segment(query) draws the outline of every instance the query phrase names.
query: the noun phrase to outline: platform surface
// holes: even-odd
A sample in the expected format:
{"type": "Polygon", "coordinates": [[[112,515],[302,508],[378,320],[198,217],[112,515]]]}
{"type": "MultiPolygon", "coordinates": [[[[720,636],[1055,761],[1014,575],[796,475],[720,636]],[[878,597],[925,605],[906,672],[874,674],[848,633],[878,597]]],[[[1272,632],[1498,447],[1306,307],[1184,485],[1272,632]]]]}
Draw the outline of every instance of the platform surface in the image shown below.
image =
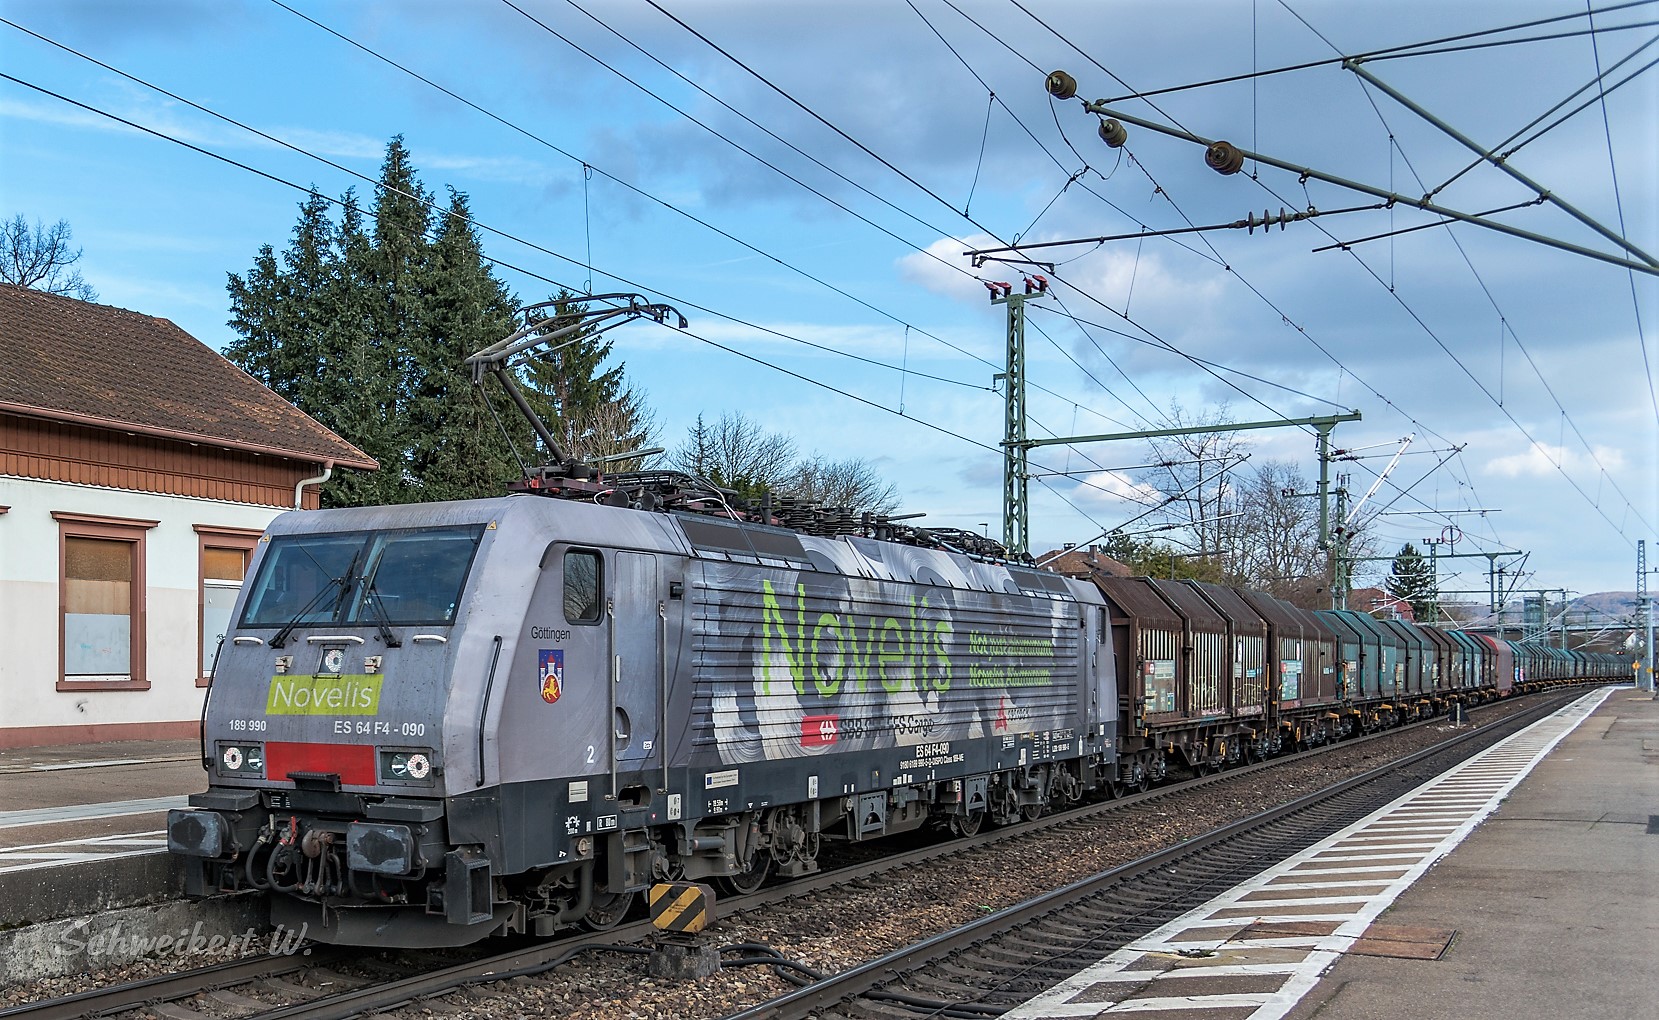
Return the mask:
{"type": "Polygon", "coordinates": [[[134,741],[0,750],[0,928],[173,898],[182,894],[182,874],[177,862],[166,855],[164,825],[168,808],[185,805],[188,795],[208,787],[197,741],[134,741]]]}
{"type": "Polygon", "coordinates": [[[0,874],[46,859],[26,855],[55,852],[52,845],[76,846],[84,840],[95,854],[101,844],[140,834],[151,836],[163,826],[167,809],[183,805],[188,794],[206,789],[208,780],[199,762],[200,749],[196,741],[131,741],[0,750],[0,874]]]}
{"type": "Polygon", "coordinates": [[[1288,1016],[1292,1020],[1378,1020],[1405,1016],[1451,1020],[1531,1019],[1651,1020],[1659,1015],[1659,705],[1647,691],[1616,690],[1589,719],[1572,732],[1456,851],[1411,887],[1377,920],[1390,925],[1455,929],[1457,933],[1445,955],[1433,961],[1344,955],[1288,1016]]]}
{"type": "Polygon", "coordinates": [[[1552,716],[1101,961],[1007,1014],[1010,1019],[1135,1015],[1140,1020],[1361,1020],[1408,1017],[1454,1020],[1594,1017],[1600,1020],[1659,1016],[1659,776],[1659,702],[1629,688],[1595,690],[1552,716]]]}

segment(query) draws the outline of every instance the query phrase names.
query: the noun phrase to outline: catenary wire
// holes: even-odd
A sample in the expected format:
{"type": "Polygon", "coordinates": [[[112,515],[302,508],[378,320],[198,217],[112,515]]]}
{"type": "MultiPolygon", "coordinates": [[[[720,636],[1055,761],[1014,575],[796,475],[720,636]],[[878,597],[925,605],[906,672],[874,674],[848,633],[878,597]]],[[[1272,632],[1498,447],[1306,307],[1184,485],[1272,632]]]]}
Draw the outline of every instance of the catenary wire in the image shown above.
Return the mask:
{"type": "MultiPolygon", "coordinates": [[[[332,35],[338,36],[338,38],[342,38],[343,41],[347,41],[351,45],[356,46],[362,50],[368,51],[368,53],[372,53],[373,56],[377,56],[380,60],[387,61],[387,63],[392,63],[393,66],[398,66],[399,70],[404,70],[411,75],[415,76],[429,85],[433,85],[436,88],[440,88],[440,91],[445,91],[446,95],[450,95],[457,100],[463,101],[465,103],[469,106],[473,106],[474,109],[479,109],[480,113],[485,113],[489,116],[493,116],[494,119],[502,119],[497,117],[493,114],[489,114],[488,111],[484,111],[475,104],[471,103],[465,100],[461,100],[460,96],[455,96],[455,93],[451,93],[447,90],[443,90],[443,86],[437,86],[433,83],[422,76],[416,75],[415,71],[411,71],[396,63],[389,58],[385,58],[385,56],[379,55],[372,50],[368,50],[367,46],[363,46],[362,43],[358,43],[354,40],[351,40],[345,36],[341,35],[330,28],[324,26],[326,25],[321,25],[310,18],[303,15],[298,15],[308,22],[313,23],[320,28],[324,28],[324,30],[332,35]]],[[[609,68],[609,65],[606,65],[606,63],[590,53],[587,53],[587,51],[580,48],[572,43],[571,44],[571,40],[567,40],[566,36],[558,35],[560,34],[556,32],[550,27],[548,27],[541,22],[539,22],[538,18],[534,18],[530,15],[522,10],[511,3],[511,0],[504,0],[504,2],[508,2],[509,7],[512,7],[520,13],[524,13],[524,17],[529,18],[529,20],[533,20],[534,23],[538,23],[539,27],[541,27],[552,35],[556,36],[556,38],[561,38],[562,41],[566,41],[567,45],[572,45],[572,48],[577,48],[577,51],[580,51],[593,60],[597,63],[601,63],[602,66],[606,66],[611,70],[620,75],[619,71],[615,71],[614,68],[609,68]]],[[[1058,395],[1058,393],[1053,393],[1053,390],[1048,390],[1047,386],[1042,386],[1034,386],[1034,388],[1038,388],[1046,393],[1050,393],[1050,395],[1055,396],[1061,400],[1068,400],[1062,395],[1058,395]]],[[[675,108],[670,103],[670,108],[674,108],[678,113],[682,114],[682,116],[686,116],[694,121],[695,121],[695,118],[690,118],[690,114],[686,114],[678,108],[675,108]]],[[[284,3],[280,3],[280,0],[272,0],[272,2],[276,2],[279,7],[283,7],[291,12],[292,12],[292,8],[287,7],[284,3]]],[[[644,90],[644,86],[640,86],[640,88],[656,98],[659,98],[659,101],[664,101],[664,104],[668,102],[664,100],[660,100],[660,96],[655,96],[655,93],[650,93],[650,90],[644,90]]],[[[690,302],[686,302],[685,303],[683,299],[679,304],[684,304],[688,307],[700,307],[700,305],[690,304],[690,302]]],[[[575,3],[571,0],[567,0],[567,2],[572,2],[572,7],[577,7],[577,10],[581,10],[581,7],[575,3]]],[[[708,308],[701,308],[706,312],[721,314],[717,312],[714,312],[708,308]]],[[[718,131],[713,131],[713,129],[706,126],[704,127],[708,129],[718,135],[718,131]]],[[[975,226],[979,226],[981,230],[985,228],[976,223],[975,221],[975,226]]],[[[922,330],[917,330],[917,332],[921,332],[927,335],[927,333],[922,330]]],[[[514,129],[519,129],[519,131],[523,131],[523,129],[514,127],[514,129]]],[[[752,323],[745,323],[745,325],[752,325],[752,323]]],[[[625,79],[626,81],[628,76],[623,75],[625,79]]],[[[949,207],[949,202],[946,202],[946,206],[949,207]]],[[[707,95],[707,90],[701,90],[705,91],[705,95],[707,95]]],[[[733,139],[727,139],[728,143],[733,139]]],[[[971,357],[977,357],[977,355],[971,355],[971,357]]],[[[1027,130],[1027,134],[1030,134],[1028,128],[1027,130]]],[[[742,146],[738,146],[736,147],[742,149],[742,146]]],[[[1133,384],[1133,380],[1130,380],[1132,386],[1133,384]]],[[[751,69],[750,72],[753,76],[753,72],[751,69]]],[[[747,66],[745,66],[745,70],[748,70],[747,66]]],[[[766,166],[771,166],[771,164],[766,164],[766,166]]],[[[954,212],[954,207],[952,207],[952,212],[954,212]]],[[[911,245],[911,247],[916,247],[916,245],[911,245]]],[[[672,299],[672,295],[669,295],[670,299],[672,299]]],[[[1110,360],[1110,355],[1108,355],[1108,360],[1110,360]]],[[[615,33],[614,30],[611,30],[612,33],[615,33]]],[[[623,38],[621,37],[618,32],[619,38],[623,38]]],[[[765,163],[765,161],[761,161],[761,163],[765,163]]],[[[961,348],[957,348],[957,350],[961,350],[961,348]]],[[[631,284],[634,285],[640,285],[638,284],[631,284]]],[[[298,11],[293,13],[299,13],[298,11]]],[[[589,17],[593,17],[590,14],[589,17]]],[[[507,123],[504,120],[503,123],[507,123]]],[[[698,120],[697,123],[701,123],[698,120]]],[[[726,138],[723,135],[722,138],[726,138]]],[[[731,144],[737,144],[736,142],[731,144]]],[[[789,176],[786,173],[785,176],[789,176]]],[[[815,194],[819,194],[816,191],[815,194]]],[[[875,226],[872,223],[871,226],[875,226]]],[[[922,250],[921,248],[916,250],[922,250]]],[[[900,319],[899,322],[903,322],[900,319]]],[[[769,329],[768,332],[772,332],[769,329]]],[[[1062,353],[1068,353],[1062,351],[1062,353]]],[[[1071,357],[1068,354],[1067,357],[1071,357]]],[[[1073,400],[1072,403],[1076,403],[1073,400]]],[[[935,196],[937,200],[937,196],[935,196]]],[[[902,239],[900,239],[902,243],[902,239]]],[[[637,48],[637,46],[634,47],[637,48]]],[[[730,106],[727,107],[730,108],[730,106]]],[[[825,122],[828,123],[828,121],[825,122]]],[[[511,124],[508,125],[511,126],[511,124]]],[[[556,148],[556,146],[553,147],[556,148]]],[[[747,151],[747,149],[744,150],[747,151]]],[[[586,166],[586,164],[583,165],[586,166]]],[[[891,164],[888,165],[891,166],[891,164]]],[[[606,175],[609,176],[609,174],[606,175]]],[[[793,177],[790,178],[793,179],[793,177]]],[[[634,190],[637,191],[637,189],[634,190]]],[[[830,200],[833,201],[833,199],[830,200]]],[[[898,239],[898,237],[895,238],[898,239]]],[[[798,338],[795,339],[798,340],[798,338]]],[[[951,346],[954,347],[954,345],[951,346]]],[[[1173,348],[1170,349],[1173,350],[1173,348]]],[[[982,360],[982,358],[979,359],[982,360]]],[[[1150,401],[1147,402],[1150,403],[1150,401]]],[[[588,12],[583,12],[586,13],[588,12]]],[[[663,65],[666,66],[668,65],[663,65]]],[[[757,158],[758,160],[758,155],[757,158]]],[[[775,169],[777,168],[772,168],[775,169]]],[[[600,171],[603,172],[605,171],[600,171]]],[[[777,171],[780,172],[782,171],[777,171]]],[[[966,353],[968,352],[963,352],[966,353]]],[[[1104,353],[1106,352],[1101,352],[1104,353]]]]}
{"type": "MultiPolygon", "coordinates": [[[[1621,194],[1606,99],[1609,90],[1604,86],[1598,39],[1592,34],[1591,39],[1593,56],[1597,73],[1596,77],[1610,172],[1621,236],[1627,232],[1624,206],[1621,194]]],[[[1627,277],[1630,287],[1633,313],[1647,386],[1656,421],[1659,422],[1659,390],[1655,389],[1653,371],[1649,356],[1636,285],[1634,270],[1627,268],[1627,277]]],[[[1594,15],[1592,11],[1589,15],[1590,25],[1594,26],[1594,15]]],[[[1643,46],[1659,41],[1658,36],[1643,46]]]]}
{"type": "MultiPolygon", "coordinates": [[[[1131,87],[1110,70],[1102,65],[1096,60],[1088,54],[1069,42],[1065,37],[1048,25],[1022,5],[1018,0],[1011,0],[1014,4],[1029,15],[1040,24],[1058,37],[1067,42],[1073,48],[1097,67],[1107,74],[1112,77],[1127,88],[1131,87]]],[[[1393,401],[1387,398],[1374,388],[1365,383],[1362,377],[1355,374],[1356,381],[1360,382],[1363,385],[1376,396],[1384,401],[1388,405],[1401,413],[1415,424],[1424,429],[1432,434],[1436,435],[1443,440],[1445,440],[1445,436],[1439,436],[1439,434],[1425,425],[1407,412],[1393,401]]],[[[1591,502],[1591,504],[1612,527],[1623,537],[1630,542],[1628,535],[1625,535],[1623,528],[1611,520],[1605,513],[1601,511],[1600,507],[1588,498],[1587,494],[1584,493],[1582,488],[1565,472],[1564,468],[1557,468],[1562,472],[1563,477],[1567,479],[1570,485],[1583,496],[1585,496],[1587,502],[1591,502]]],[[[1329,358],[1340,367],[1349,372],[1349,374],[1354,374],[1351,370],[1346,368],[1340,361],[1334,357],[1329,350],[1325,348],[1322,344],[1318,344],[1311,335],[1304,328],[1297,327],[1299,332],[1302,332],[1304,336],[1307,336],[1310,341],[1314,341],[1317,347],[1329,358]]],[[[1247,281],[1245,278],[1229,265],[1227,269],[1232,272],[1253,291],[1259,295],[1264,301],[1267,300],[1265,295],[1247,281]]],[[[1427,326],[1422,321],[1399,296],[1397,292],[1391,291],[1394,294],[1395,300],[1399,302],[1408,312],[1415,319],[1427,330],[1427,326]]],[[[1365,268],[1368,273],[1377,278],[1379,283],[1382,283],[1386,288],[1386,282],[1381,280],[1368,264],[1365,263],[1363,259],[1359,259],[1355,256],[1357,261],[1365,268]]],[[[1519,424],[1512,415],[1507,415],[1507,411],[1506,414],[1522,433],[1527,437],[1529,441],[1534,441],[1529,433],[1523,428],[1519,424]]],[[[1283,197],[1279,195],[1264,183],[1259,181],[1256,182],[1271,194],[1282,202],[1286,201],[1283,197]]],[[[1151,105],[1167,118],[1173,122],[1179,125],[1180,121],[1173,117],[1166,112],[1158,108],[1157,104],[1148,102],[1151,105]]],[[[1280,311],[1281,315],[1288,324],[1292,321],[1281,311],[1269,301],[1270,307],[1274,307],[1274,311],[1280,311]]],[[[1330,236],[1328,231],[1324,231],[1320,225],[1315,224],[1315,227],[1330,236]]],[[[1624,497],[1628,506],[1632,509],[1635,509],[1629,501],[1628,497],[1624,497]]],[[[1340,52],[1338,48],[1332,45],[1332,49],[1336,49],[1340,52]]],[[[1167,199],[1168,197],[1167,190],[1164,193],[1167,199]]],[[[1438,337],[1435,336],[1437,343],[1439,342],[1438,337]]],[[[1573,15],[1574,18],[1580,15],[1573,15]]],[[[1170,199],[1173,206],[1173,199],[1170,199]]],[[[1624,496],[1621,490],[1620,495],[1624,496]]],[[[1577,431],[1575,422],[1575,432],[1577,431]]],[[[1470,487],[1473,488],[1471,481],[1470,487]]],[[[1616,490],[1617,485],[1614,483],[1616,490]]],[[[1468,371],[1465,366],[1465,371],[1468,371]]],[[[1431,336],[1433,335],[1431,330],[1431,336]]],[[[1291,13],[1294,14],[1293,10],[1291,13]]],[[[1640,517],[1639,511],[1638,516],[1640,517]]]]}
{"type": "MultiPolygon", "coordinates": [[[[1125,95],[1107,98],[1107,104],[1200,89],[1285,73],[1337,65],[1347,59],[1373,60],[1396,56],[1407,57],[1421,55],[1410,51],[1457,41],[1575,19],[1582,16],[1575,13],[1511,25],[1353,54],[1210,79],[1150,90],[1133,91],[1125,95]]],[[[1631,8],[1651,5],[1659,0],[1634,0],[1628,3],[1597,9],[1594,13],[1611,13],[1631,8]]],[[[1127,89],[1128,83],[1119,82],[1127,89]]]]}
{"type": "MultiPolygon", "coordinates": [[[[353,208],[351,204],[203,147],[0,71],[0,78],[155,137],[181,146],[202,155],[307,195],[314,195],[343,208],[353,208]]],[[[739,349],[688,330],[679,332],[710,346],[871,408],[889,413],[949,437],[1001,456],[1001,448],[961,434],[923,418],[900,411],[739,349]]],[[[565,290],[571,289],[566,284],[523,267],[494,258],[496,263],[565,290]]],[[[675,303],[752,327],[749,323],[668,295],[662,295],[675,303]]],[[[1077,513],[1097,524],[1092,517],[1069,500],[1065,500],[1077,513]]],[[[580,266],[576,261],[549,251],[553,256],[580,266]]],[[[611,276],[631,286],[641,286],[622,277],[611,276]]],[[[1079,484],[1108,491],[1102,487],[1085,482],[1079,484]]],[[[1038,467],[1053,471],[1053,466],[1039,463],[1038,467]]],[[[794,340],[783,333],[775,333],[781,337],[794,340]]]]}
{"type": "MultiPolygon", "coordinates": [[[[980,279],[959,266],[943,259],[928,249],[917,245],[861,215],[828,195],[783,170],[733,139],[697,118],[618,70],[508,0],[502,0],[510,7],[544,30],[685,118],[794,183],[906,246],[969,278],[980,279]]],[[[904,214],[936,234],[957,241],[950,233],[930,224],[860,184],[833,167],[773,132],[682,74],[582,7],[573,0],[566,0],[567,3],[609,32],[709,98],[800,155],[873,198],[904,214]]],[[[994,368],[1000,367],[986,359],[880,309],[871,308],[881,314],[893,319],[949,348],[994,368]]],[[[318,26],[378,58],[384,60],[497,120],[501,119],[422,77],[355,41],[319,24],[318,26]]],[[[1078,402],[1039,384],[1033,384],[1035,388],[1056,398],[1073,403],[1078,402]]],[[[272,0],[282,6],[280,0],[272,0]]]]}
{"type": "MultiPolygon", "coordinates": [[[[1354,258],[1434,341],[1533,446],[1543,449],[1542,445],[1499,398],[1488,388],[1410,305],[1366,262],[1350,251],[1354,258]]],[[[1510,326],[1510,334],[1530,367],[1561,415],[1597,466],[1605,473],[1606,467],[1561,401],[1520,338],[1510,326]]],[[[1634,542],[1621,526],[1614,522],[1565,469],[1565,456],[1559,456],[1552,462],[1557,471],[1588,504],[1634,548],[1634,542]]],[[[1455,232],[1448,229],[1447,234],[1488,301],[1504,322],[1509,321],[1455,232]]],[[[1339,48],[1289,5],[1288,0],[1277,1],[1332,50],[1341,53],[1339,48]]],[[[1654,528],[1620,486],[1608,476],[1614,489],[1649,530],[1654,528]]],[[[1384,127],[1393,136],[1393,131],[1368,88],[1362,89],[1384,127]]],[[[1402,148],[1401,153],[1407,167],[1421,188],[1427,186],[1402,148]]]]}
{"type": "MultiPolygon", "coordinates": [[[[1138,323],[1135,323],[1134,320],[1130,319],[1128,315],[1124,313],[1119,313],[1105,305],[1105,304],[1093,295],[1086,291],[1078,288],[1078,292],[1085,297],[1109,311],[1113,311],[1114,314],[1118,314],[1122,315],[1124,319],[1154,338],[1158,345],[1163,347],[1186,358],[1185,353],[1180,351],[1173,346],[1164,341],[1149,330],[1145,327],[1138,323]]],[[[1262,401],[1256,396],[1245,391],[1230,380],[1224,379],[1217,375],[1213,372],[1208,372],[1213,376],[1226,385],[1235,390],[1239,392],[1254,402],[1261,405],[1272,413],[1280,415],[1282,417],[1284,417],[1283,413],[1274,408],[1262,401]]],[[[1165,195],[1166,199],[1170,201],[1172,205],[1175,205],[1172,198],[1169,197],[1166,189],[1163,188],[1156,180],[1152,178],[1150,172],[1148,171],[1142,166],[1141,168],[1148,178],[1153,184],[1155,189],[1155,193],[1160,193],[1165,195]]],[[[1225,260],[1221,260],[1219,253],[1217,252],[1215,256],[1218,263],[1223,265],[1231,271],[1231,266],[1226,265],[1225,260]]],[[[1037,68],[1037,65],[1026,59],[1026,63],[1034,68],[1037,68]]],[[[960,54],[956,52],[953,47],[952,51],[954,55],[956,55],[959,60],[962,60],[960,54]]],[[[751,69],[745,67],[745,70],[748,70],[750,74],[754,75],[756,73],[751,69]]],[[[1214,251],[1214,247],[1208,243],[1206,238],[1206,246],[1210,247],[1212,251],[1214,251]]],[[[1287,323],[1291,320],[1284,316],[1281,311],[1281,317],[1284,318],[1287,323]]],[[[1131,155],[1131,161],[1135,162],[1132,153],[1131,155]]],[[[953,9],[957,9],[960,14],[960,9],[956,8],[952,5],[953,9]]],[[[1340,368],[1346,366],[1341,366],[1341,362],[1338,362],[1340,368]]],[[[1180,207],[1176,206],[1177,211],[1180,212],[1179,208],[1180,207]]],[[[1190,219],[1186,219],[1189,224],[1191,223],[1190,219]]],[[[1012,47],[1009,47],[1012,52],[1018,52],[1016,51],[1012,51],[1012,47]]],[[[1183,218],[1185,218],[1185,214],[1182,212],[1183,218]]],[[[990,233],[990,231],[986,229],[986,233],[990,233]]],[[[979,78],[976,72],[975,77],[979,78]]],[[[773,88],[776,89],[777,88],[774,84],[773,88]]],[[[1115,203],[1112,207],[1116,208],[1115,203]]],[[[986,228],[981,227],[982,231],[986,228]]],[[[977,26],[978,22],[974,22],[977,26]]],[[[978,26],[982,28],[983,31],[983,26],[978,26]]],[[[1007,43],[1004,43],[1006,48],[1007,43]]],[[[740,61],[740,66],[743,66],[740,61]]],[[[1205,366],[1200,365],[1201,368],[1205,366]]],[[[1204,370],[1209,371],[1207,368],[1204,370]]],[[[723,53],[725,51],[719,51],[723,53]]],[[[756,77],[760,77],[757,74],[756,77]]],[[[1058,165],[1058,160],[1056,160],[1056,161],[1058,165]]],[[[1428,504],[1422,504],[1426,506],[1428,504]]],[[[972,21],[971,17],[969,20],[972,21]]],[[[1062,307],[1064,308],[1063,302],[1062,307]]],[[[1197,364],[1196,360],[1194,363],[1197,364]]],[[[1098,67],[1098,62],[1096,62],[1098,67]]],[[[1107,73],[1112,73],[1108,71],[1107,73]]],[[[823,118],[818,118],[821,120],[823,118]]],[[[1440,437],[1443,439],[1445,437],[1440,437]]],[[[718,47],[715,48],[718,50],[718,47]]],[[[1133,384],[1131,379],[1132,386],[1133,384]]],[[[970,71],[972,70],[970,67],[970,71]]],[[[1098,343],[1096,346],[1098,347],[1098,343]]],[[[1069,146],[1069,140],[1068,143],[1069,146]]],[[[1052,159],[1052,153],[1051,156],[1052,159]]],[[[1075,322],[1075,316],[1074,319],[1075,322]]]]}

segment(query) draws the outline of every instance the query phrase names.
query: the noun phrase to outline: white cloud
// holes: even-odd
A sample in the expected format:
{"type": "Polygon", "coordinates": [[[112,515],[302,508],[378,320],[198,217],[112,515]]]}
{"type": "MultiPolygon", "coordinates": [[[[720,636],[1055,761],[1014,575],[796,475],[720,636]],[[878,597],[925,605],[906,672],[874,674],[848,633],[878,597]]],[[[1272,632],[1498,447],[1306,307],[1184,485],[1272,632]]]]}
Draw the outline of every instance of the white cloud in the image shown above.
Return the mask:
{"type": "Polygon", "coordinates": [[[1065,273],[1072,287],[1095,295],[1120,312],[1124,310],[1137,319],[1152,313],[1152,321],[1180,321],[1217,305],[1224,294],[1224,282],[1218,274],[1207,270],[1205,278],[1182,276],[1174,271],[1158,253],[1143,249],[1139,253],[1127,244],[1121,244],[1080,260],[1065,273]]]}
{"type": "Polygon", "coordinates": [[[969,257],[961,253],[969,248],[990,247],[999,242],[985,234],[976,234],[965,239],[943,238],[928,245],[926,249],[899,257],[895,263],[903,279],[934,293],[958,300],[985,303],[989,294],[981,280],[1003,279],[1008,273],[974,270],[969,257]]]}
{"type": "Polygon", "coordinates": [[[1522,476],[1549,477],[1564,469],[1570,474],[1579,474],[1587,470],[1593,473],[1598,470],[1597,462],[1608,471],[1617,471],[1625,465],[1623,452],[1615,448],[1600,446],[1592,447],[1594,457],[1568,448],[1535,442],[1524,452],[1491,459],[1484,467],[1485,473],[1514,478],[1522,476]]]}
{"type": "Polygon", "coordinates": [[[1105,471],[1087,475],[1078,480],[1074,495],[1080,502],[1102,505],[1115,504],[1126,501],[1143,506],[1155,506],[1164,501],[1165,496],[1152,486],[1137,482],[1120,471],[1105,471]]]}

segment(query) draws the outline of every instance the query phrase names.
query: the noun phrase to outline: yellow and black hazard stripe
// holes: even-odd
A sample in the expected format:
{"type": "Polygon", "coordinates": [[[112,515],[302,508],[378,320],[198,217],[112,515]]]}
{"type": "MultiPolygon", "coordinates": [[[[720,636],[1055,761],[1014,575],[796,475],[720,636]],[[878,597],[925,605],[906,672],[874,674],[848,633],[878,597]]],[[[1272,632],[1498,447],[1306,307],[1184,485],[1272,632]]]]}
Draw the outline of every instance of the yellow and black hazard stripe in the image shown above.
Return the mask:
{"type": "Polygon", "coordinates": [[[649,890],[648,897],[651,919],[654,926],[662,931],[692,933],[701,932],[711,922],[715,897],[711,886],[699,883],[678,882],[656,884],[649,890]]]}

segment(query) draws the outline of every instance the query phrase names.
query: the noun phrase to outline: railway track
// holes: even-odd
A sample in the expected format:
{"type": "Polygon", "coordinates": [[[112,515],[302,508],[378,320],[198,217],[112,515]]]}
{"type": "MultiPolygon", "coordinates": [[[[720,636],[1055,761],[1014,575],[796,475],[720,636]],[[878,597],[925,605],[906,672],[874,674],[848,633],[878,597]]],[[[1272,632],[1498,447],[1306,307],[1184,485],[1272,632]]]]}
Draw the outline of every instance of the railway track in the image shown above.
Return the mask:
{"type": "MultiPolygon", "coordinates": [[[[500,943],[460,950],[371,953],[328,946],[306,946],[303,955],[254,957],[3,1010],[0,1020],[71,1020],[78,1017],[156,1016],[174,1020],[337,1020],[390,1010],[487,983],[546,973],[581,955],[596,953],[642,954],[653,929],[644,922],[623,925],[602,934],[583,933],[501,949],[500,943]]],[[[1160,918],[1206,888],[1231,886],[1239,869],[1254,866],[1305,839],[1277,821],[1295,813],[1324,817],[1326,826],[1377,797],[1350,780],[1345,808],[1322,809],[1299,801],[1116,870],[1096,880],[1119,888],[1079,914],[1091,935],[1128,940],[1148,930],[1145,919],[1160,918]],[[1212,847],[1213,863],[1182,865],[1183,876],[1204,878],[1198,885],[1172,886],[1159,869],[1212,847]],[[1256,842],[1227,843],[1242,825],[1256,842]],[[1124,884],[1137,874],[1146,885],[1124,884]]],[[[1129,828],[1138,824],[1137,815],[1157,813],[1163,800],[1188,791],[1400,733],[1392,730],[1122,798],[1061,811],[1030,822],[864,860],[827,865],[822,873],[717,903],[716,915],[724,918],[926,862],[959,855],[1049,829],[1096,833],[1103,816],[1129,828]]],[[[983,940],[991,930],[974,925],[830,978],[745,1016],[799,1016],[850,997],[884,994],[873,976],[895,977],[895,956],[912,961],[948,959],[958,939],[983,940]]],[[[737,953],[726,964],[766,964],[800,975],[804,972],[758,947],[731,947],[737,953]]],[[[1059,908],[1044,898],[985,919],[1013,926],[1059,908]]],[[[999,995],[1018,1001],[1017,990],[1069,965],[1062,959],[1049,961],[999,995]]],[[[1377,771],[1419,776],[1432,749],[1377,771]]],[[[1465,735],[1460,741],[1498,731],[1493,741],[1524,724],[1502,720],[1465,735]]],[[[1544,695],[1547,705],[1520,713],[1527,720],[1555,709],[1560,699],[1544,695]]],[[[1081,884],[1051,896],[1085,897],[1081,884]]],[[[983,972],[984,962],[967,964],[983,972]]]]}
{"type": "MultiPolygon", "coordinates": [[[[1528,710],[1286,804],[894,952],[835,975],[816,974],[779,959],[780,972],[802,986],[800,990],[727,1016],[726,1020],[871,1020],[901,1015],[996,1017],[1286,858],[1357,821],[1389,801],[1555,711],[1572,698],[1551,697],[1528,710]]],[[[766,962],[763,951],[752,962],[766,962]]]]}

